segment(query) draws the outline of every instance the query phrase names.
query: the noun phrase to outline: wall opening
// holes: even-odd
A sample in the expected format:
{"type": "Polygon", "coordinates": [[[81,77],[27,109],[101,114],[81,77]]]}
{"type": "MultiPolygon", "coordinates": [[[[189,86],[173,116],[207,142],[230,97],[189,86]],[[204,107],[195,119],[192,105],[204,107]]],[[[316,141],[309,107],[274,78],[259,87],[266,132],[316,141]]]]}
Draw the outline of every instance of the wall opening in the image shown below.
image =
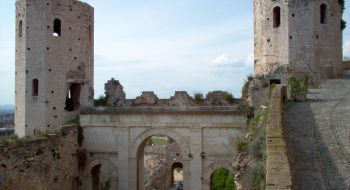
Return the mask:
{"type": "Polygon", "coordinates": [[[55,19],[53,25],[54,23],[53,32],[53,36],[57,37],[60,36],[61,36],[61,20],[59,19],[55,19]]]}
{"type": "Polygon", "coordinates": [[[70,112],[79,110],[80,106],[80,100],[81,84],[79,83],[72,83],[70,85],[66,99],[65,106],[65,110],[70,112]]]}
{"type": "Polygon", "coordinates": [[[19,21],[18,30],[18,36],[21,37],[22,37],[23,29],[23,24],[22,20],[19,21]]]}
{"type": "Polygon", "coordinates": [[[273,10],[273,27],[275,28],[280,27],[281,23],[281,8],[277,6],[277,8],[276,6],[273,10]]]}
{"type": "Polygon", "coordinates": [[[172,184],[174,184],[176,190],[177,189],[183,189],[183,164],[180,162],[175,162],[174,164],[173,162],[172,169],[172,174],[173,172],[172,179],[172,184]]]}
{"type": "Polygon", "coordinates": [[[100,190],[100,174],[101,164],[98,165],[92,168],[91,172],[92,180],[92,189],[95,190],[100,190]]]}
{"type": "Polygon", "coordinates": [[[33,79],[32,84],[32,96],[38,96],[39,90],[39,83],[38,79],[33,79]]]}
{"type": "Polygon", "coordinates": [[[320,23],[322,24],[326,24],[327,18],[327,5],[323,4],[321,4],[320,9],[320,23]]]}
{"type": "Polygon", "coordinates": [[[183,159],[179,145],[172,139],[170,137],[161,135],[156,135],[148,138],[142,143],[138,149],[137,158],[138,162],[137,165],[137,184],[138,190],[147,189],[172,189],[177,186],[175,185],[182,186],[183,176],[183,159]]]}
{"type": "Polygon", "coordinates": [[[92,29],[91,25],[89,25],[88,31],[89,39],[90,43],[92,39],[92,29]]]}
{"type": "Polygon", "coordinates": [[[210,190],[223,190],[221,189],[230,190],[234,190],[235,187],[234,182],[234,178],[229,170],[228,170],[224,168],[221,168],[214,170],[210,177],[210,190]]]}
{"type": "Polygon", "coordinates": [[[277,84],[281,84],[281,81],[278,79],[271,79],[270,81],[270,85],[275,84],[276,85],[277,84]]]}

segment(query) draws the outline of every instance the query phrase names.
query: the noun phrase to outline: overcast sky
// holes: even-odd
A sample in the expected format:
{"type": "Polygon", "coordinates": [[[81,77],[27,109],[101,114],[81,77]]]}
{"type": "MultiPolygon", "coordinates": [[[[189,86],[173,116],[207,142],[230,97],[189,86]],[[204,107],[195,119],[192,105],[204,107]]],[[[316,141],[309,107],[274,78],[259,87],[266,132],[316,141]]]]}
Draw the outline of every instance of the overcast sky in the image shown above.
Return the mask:
{"type": "MultiPolygon", "coordinates": [[[[123,86],[128,98],[134,98],[142,93],[141,91],[155,91],[159,98],[167,98],[173,95],[175,90],[187,90],[191,96],[195,91],[204,93],[215,90],[225,90],[233,93],[235,97],[240,97],[241,87],[246,76],[253,72],[253,0],[148,0],[144,1],[126,0],[83,0],[95,8],[95,98],[104,93],[104,83],[112,77],[120,81],[123,86]]],[[[15,42],[15,0],[0,0],[0,104],[14,104],[15,42]]],[[[348,27],[344,34],[344,55],[350,56],[350,31],[348,27]]],[[[349,24],[349,1],[347,1],[345,18],[349,24]]]]}

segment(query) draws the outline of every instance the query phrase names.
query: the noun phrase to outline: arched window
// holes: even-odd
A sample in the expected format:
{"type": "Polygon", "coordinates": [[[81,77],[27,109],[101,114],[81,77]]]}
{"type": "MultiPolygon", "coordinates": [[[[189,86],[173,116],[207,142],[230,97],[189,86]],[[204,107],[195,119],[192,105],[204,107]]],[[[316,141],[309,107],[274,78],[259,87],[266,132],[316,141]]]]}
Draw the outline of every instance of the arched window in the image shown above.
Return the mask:
{"type": "Polygon", "coordinates": [[[22,20],[19,21],[18,30],[18,36],[21,37],[22,37],[22,34],[23,24],[22,20]]]}
{"type": "Polygon", "coordinates": [[[38,96],[39,88],[39,83],[38,79],[33,79],[32,84],[32,96],[38,96]]]}
{"type": "Polygon", "coordinates": [[[327,5],[323,4],[321,4],[320,9],[320,23],[322,24],[326,24],[327,18],[327,5]]]}
{"type": "Polygon", "coordinates": [[[55,19],[54,22],[53,32],[53,36],[57,36],[55,37],[60,36],[61,36],[61,20],[59,19],[55,19]]]}
{"type": "Polygon", "coordinates": [[[280,27],[281,23],[281,8],[277,6],[277,8],[276,6],[273,10],[273,27],[275,28],[280,27]]]}

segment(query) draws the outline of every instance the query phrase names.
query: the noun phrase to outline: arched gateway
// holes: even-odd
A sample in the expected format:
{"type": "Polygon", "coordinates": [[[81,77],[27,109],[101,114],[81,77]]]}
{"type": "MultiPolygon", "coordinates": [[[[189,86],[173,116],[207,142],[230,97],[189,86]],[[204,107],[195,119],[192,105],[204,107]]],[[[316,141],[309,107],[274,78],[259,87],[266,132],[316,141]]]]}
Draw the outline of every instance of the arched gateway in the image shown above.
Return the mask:
{"type": "MultiPolygon", "coordinates": [[[[142,178],[138,168],[140,160],[138,152],[148,138],[155,135],[161,135],[170,137],[178,144],[183,158],[184,178],[183,184],[185,189],[190,190],[209,190],[210,186],[210,176],[215,166],[232,162],[233,157],[236,153],[233,143],[237,137],[241,137],[244,128],[247,122],[247,110],[242,110],[237,106],[193,106],[183,107],[175,106],[153,107],[127,107],[121,108],[111,111],[88,111],[81,114],[80,121],[83,128],[83,133],[84,137],[83,146],[86,150],[87,159],[88,163],[94,163],[103,167],[103,163],[107,163],[116,171],[108,171],[112,175],[108,178],[105,177],[104,181],[115,180],[110,182],[112,189],[126,190],[129,189],[142,190],[143,185],[139,185],[142,178]]],[[[86,171],[87,176],[83,178],[84,189],[92,189],[92,178],[91,171],[86,171]]],[[[90,164],[87,170],[91,170],[95,165],[90,164]]]]}

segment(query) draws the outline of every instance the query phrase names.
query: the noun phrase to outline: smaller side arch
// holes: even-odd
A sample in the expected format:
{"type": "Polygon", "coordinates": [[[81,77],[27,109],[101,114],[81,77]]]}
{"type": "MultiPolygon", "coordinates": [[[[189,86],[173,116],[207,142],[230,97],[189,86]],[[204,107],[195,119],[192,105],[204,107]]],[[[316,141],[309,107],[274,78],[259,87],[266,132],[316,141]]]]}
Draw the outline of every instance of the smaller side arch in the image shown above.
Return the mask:
{"type": "Polygon", "coordinates": [[[206,167],[205,171],[203,176],[205,180],[210,182],[210,178],[212,173],[217,169],[222,168],[226,169],[231,172],[233,172],[233,170],[232,163],[230,161],[224,160],[226,161],[215,161],[208,166],[210,167],[206,167]]]}
{"type": "Polygon", "coordinates": [[[106,158],[95,158],[88,162],[88,163],[83,172],[83,189],[90,190],[96,189],[102,185],[100,184],[106,185],[108,182],[112,190],[116,188],[118,183],[117,168],[115,164],[113,162],[106,158]],[[94,177],[98,177],[98,179],[94,179],[94,177]]]}

